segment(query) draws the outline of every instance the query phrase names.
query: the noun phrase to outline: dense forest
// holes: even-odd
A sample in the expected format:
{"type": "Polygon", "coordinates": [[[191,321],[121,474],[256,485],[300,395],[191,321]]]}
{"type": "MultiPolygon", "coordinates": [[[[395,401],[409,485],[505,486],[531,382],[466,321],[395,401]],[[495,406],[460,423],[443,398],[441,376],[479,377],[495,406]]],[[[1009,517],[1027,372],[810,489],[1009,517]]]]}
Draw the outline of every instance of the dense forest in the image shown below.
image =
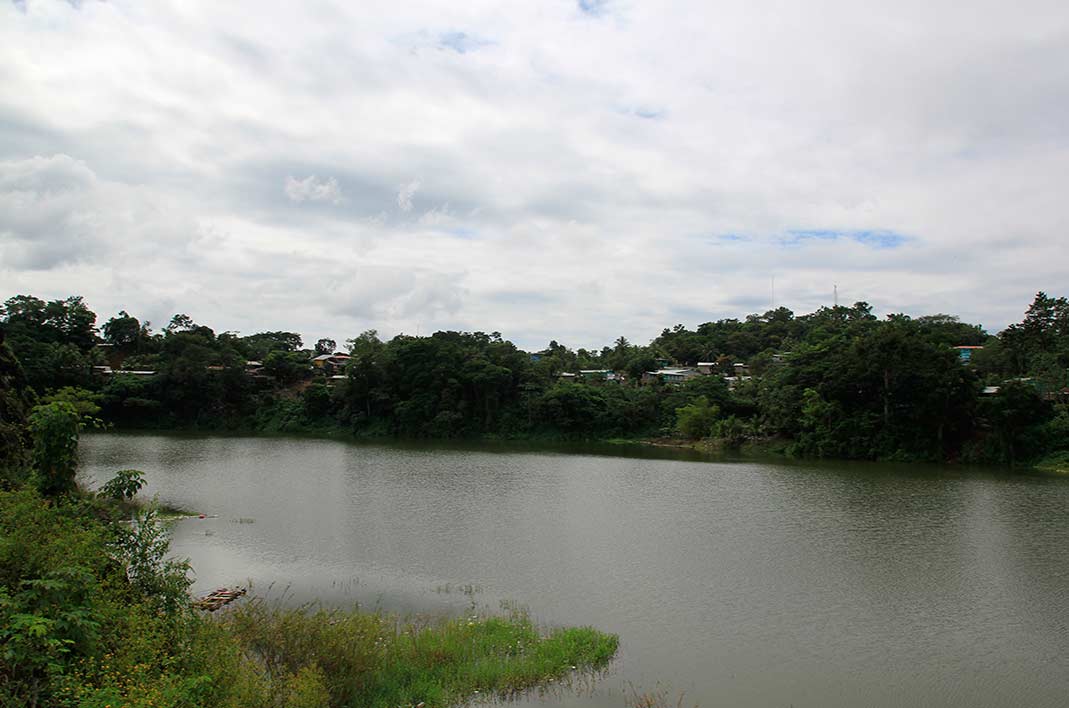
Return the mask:
{"type": "Polygon", "coordinates": [[[35,395],[42,401],[64,401],[115,426],[275,432],[343,431],[360,436],[634,439],[655,437],[703,440],[725,448],[761,444],[795,455],[842,458],[1033,463],[1043,458],[1063,465],[1069,452],[1069,302],[1038,293],[1020,321],[994,336],[949,314],[876,317],[867,303],[823,308],[802,316],[784,307],[747,317],[669,328],[647,345],[632,345],[624,336],[599,351],[573,350],[555,341],[539,352],[524,352],[497,333],[443,331],[421,337],[399,335],[385,342],[372,330],[339,344],[323,338],[307,349],[300,335],[290,332],[220,333],[179,313],[160,331],[124,311],[102,322],[79,296],[49,302],[27,295],[12,296],[0,309],[0,323],[35,395]],[[693,368],[680,381],[647,373],[666,367],[693,368]]]}

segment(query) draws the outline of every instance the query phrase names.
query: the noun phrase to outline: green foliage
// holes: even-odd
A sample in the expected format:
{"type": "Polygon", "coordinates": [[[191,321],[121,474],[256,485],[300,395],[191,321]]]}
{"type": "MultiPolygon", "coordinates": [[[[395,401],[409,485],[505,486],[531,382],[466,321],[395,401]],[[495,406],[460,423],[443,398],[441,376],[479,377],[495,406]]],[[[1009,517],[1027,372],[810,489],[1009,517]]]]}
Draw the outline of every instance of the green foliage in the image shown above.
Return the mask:
{"type": "Polygon", "coordinates": [[[538,407],[541,419],[553,422],[554,427],[570,435],[588,435],[597,429],[599,420],[603,417],[606,411],[606,397],[602,390],[593,386],[570,383],[559,383],[545,392],[538,403],[538,407]]]}
{"type": "Polygon", "coordinates": [[[739,449],[751,436],[753,428],[744,421],[733,414],[715,422],[713,429],[713,437],[719,440],[724,447],[730,449],[739,449]]]}
{"type": "Polygon", "coordinates": [[[543,634],[524,613],[513,613],[506,617],[470,617],[426,623],[404,623],[387,615],[357,611],[334,611],[311,607],[284,609],[255,598],[223,616],[224,627],[261,660],[268,678],[287,696],[302,696],[307,700],[321,700],[325,687],[330,703],[312,703],[308,705],[390,707],[423,703],[432,706],[449,706],[470,697],[476,691],[488,696],[506,696],[550,678],[570,674],[574,669],[589,670],[603,667],[616,653],[618,638],[587,628],[565,629],[543,634]]]}
{"type": "Polygon", "coordinates": [[[91,594],[98,589],[92,573],[82,566],[69,566],[51,570],[43,577],[20,580],[17,591],[9,595],[9,588],[0,588],[0,644],[3,664],[9,667],[11,682],[33,687],[49,677],[61,672],[66,659],[71,655],[83,655],[92,651],[100,631],[100,619],[94,610],[91,594]]]}
{"type": "Polygon", "coordinates": [[[67,386],[41,397],[41,403],[64,402],[70,404],[76,411],[83,423],[95,424],[102,409],[100,405],[104,397],[102,394],[79,387],[67,386]]]}
{"type": "Polygon", "coordinates": [[[310,420],[316,420],[328,416],[331,410],[332,404],[332,399],[330,389],[325,385],[321,383],[313,383],[304,390],[301,394],[301,402],[304,416],[310,420]]]}
{"type": "Polygon", "coordinates": [[[704,395],[692,403],[676,409],[676,418],[675,429],[682,436],[694,440],[706,437],[712,434],[714,425],[720,416],[720,410],[718,406],[710,403],[704,395]]]}
{"type": "Polygon", "coordinates": [[[6,338],[25,370],[29,383],[40,392],[47,387],[57,387],[65,385],[82,385],[88,382],[90,362],[89,355],[96,342],[96,315],[88,309],[80,296],[46,302],[32,296],[18,295],[7,300],[0,308],[0,320],[6,331],[6,338]]]}
{"type": "Polygon", "coordinates": [[[29,427],[33,441],[32,466],[37,489],[45,496],[60,496],[74,491],[80,421],[78,413],[74,406],[64,401],[57,401],[35,407],[29,417],[29,427]]]}
{"type": "Polygon", "coordinates": [[[1048,455],[1036,462],[1036,468],[1043,471],[1061,474],[1069,474],[1069,451],[1062,450],[1048,455]]]}
{"type": "Polygon", "coordinates": [[[9,336],[14,340],[28,339],[61,344],[70,344],[83,352],[93,347],[96,341],[96,316],[85,304],[80,295],[47,302],[31,296],[18,295],[7,300],[0,309],[0,317],[7,326],[9,336]]]}
{"type": "MultiPolygon", "coordinates": [[[[79,298],[47,302],[21,295],[4,303],[3,319],[19,354],[25,357],[27,381],[40,391],[55,390],[47,400],[71,402],[87,416],[99,405],[101,416],[122,425],[277,431],[349,431],[360,436],[608,438],[679,434],[689,437],[713,436],[730,447],[752,438],[782,438],[795,454],[852,458],[1017,461],[1037,457],[1063,444],[1049,407],[1025,424],[1015,423],[1019,415],[980,395],[982,383],[997,386],[1026,377],[1042,397],[1057,401],[1069,383],[1069,303],[1039,292],[1022,320],[995,337],[948,314],[875,318],[868,303],[823,308],[798,317],[785,307],[746,317],[670,328],[644,347],[621,337],[599,350],[572,350],[556,341],[529,356],[494,332],[438,332],[426,337],[399,336],[384,342],[373,329],[346,341],[352,357],[341,380],[315,376],[298,334],[281,331],[218,334],[180,314],[158,335],[124,311],[104,324],[105,339],[124,348],[125,366],[157,372],[154,376],[88,378],[88,364],[101,355],[92,348],[94,316],[79,298]],[[640,385],[641,374],[667,364],[691,365],[710,361],[713,374],[678,384],[640,385]],[[560,374],[608,368],[628,379],[563,381],[560,374]],[[983,344],[964,367],[951,347],[983,344]],[[753,380],[724,381],[740,373],[753,375],[753,380]],[[705,405],[719,407],[715,424],[705,405]],[[745,362],[749,371],[735,371],[737,362],[745,362]]],[[[0,417],[0,454],[20,448],[13,428],[0,417]]],[[[331,352],[336,343],[321,338],[314,351],[331,352]]]]}
{"type": "Polygon", "coordinates": [[[249,359],[264,361],[271,352],[296,352],[302,347],[302,339],[299,334],[279,331],[264,332],[240,338],[240,348],[249,359]]]}
{"type": "MultiPolygon", "coordinates": [[[[0,705],[9,706],[207,706],[270,706],[269,693],[257,671],[231,637],[210,623],[133,585],[113,548],[120,528],[101,520],[98,507],[77,502],[59,505],[44,500],[31,489],[0,493],[0,705]]],[[[141,555],[154,558],[154,551],[141,555]]]]}
{"type": "Polygon", "coordinates": [[[333,354],[337,347],[335,340],[327,338],[321,338],[316,343],[314,349],[314,354],[316,355],[333,354]]]}
{"type": "Polygon", "coordinates": [[[132,499],[145,484],[143,473],[133,469],[128,469],[117,472],[114,477],[106,482],[100,489],[100,494],[106,498],[115,501],[127,501],[132,499]]]}
{"type": "Polygon", "coordinates": [[[140,342],[148,335],[137,318],[129,315],[126,311],[120,311],[117,316],[110,319],[103,325],[102,331],[105,342],[109,343],[123,350],[135,350],[140,342]]]}
{"type": "MultiPolygon", "coordinates": [[[[1048,435],[1056,435],[1062,421],[1053,422],[1052,405],[1041,398],[1035,388],[1022,382],[1011,381],[1001,386],[998,395],[984,397],[978,407],[978,414],[985,425],[984,435],[978,439],[978,447],[970,450],[970,455],[975,458],[1015,464],[1019,462],[1033,462],[1048,449],[1048,435]]],[[[1057,445],[1062,441],[1053,441],[1057,445]]]]}
{"type": "Polygon", "coordinates": [[[0,705],[29,705],[46,695],[49,681],[79,657],[83,657],[97,648],[105,615],[100,603],[100,576],[109,569],[103,549],[104,536],[92,523],[86,524],[74,511],[73,504],[50,508],[32,491],[0,493],[0,705]]]}
{"type": "Polygon", "coordinates": [[[148,600],[159,605],[166,612],[177,612],[188,605],[188,588],[192,581],[188,576],[189,562],[167,558],[169,547],[169,534],[159,518],[158,505],[154,502],[136,514],[130,528],[117,528],[112,545],[125,565],[130,583],[148,600]]]}
{"type": "Polygon", "coordinates": [[[22,479],[28,460],[28,451],[30,447],[30,438],[26,424],[28,415],[35,401],[35,397],[22,368],[11,349],[4,340],[5,330],[0,325],[0,487],[15,484],[22,479]]]}
{"type": "Polygon", "coordinates": [[[277,350],[269,353],[263,361],[265,371],[281,384],[288,385],[298,382],[309,375],[309,362],[307,356],[302,353],[277,350]]]}

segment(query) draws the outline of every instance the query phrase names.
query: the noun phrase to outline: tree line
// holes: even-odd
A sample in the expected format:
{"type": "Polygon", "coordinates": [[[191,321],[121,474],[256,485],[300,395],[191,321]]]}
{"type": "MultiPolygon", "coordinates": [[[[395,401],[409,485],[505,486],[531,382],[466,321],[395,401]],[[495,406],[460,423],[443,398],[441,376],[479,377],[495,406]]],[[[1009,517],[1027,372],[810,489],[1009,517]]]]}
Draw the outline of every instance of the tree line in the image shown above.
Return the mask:
{"type": "Polygon", "coordinates": [[[320,369],[311,366],[312,357],[340,349],[326,337],[307,348],[295,332],[218,333],[180,313],[160,330],[123,311],[103,322],[76,296],[48,302],[26,295],[11,297],[0,309],[0,323],[34,393],[45,400],[64,400],[119,426],[271,431],[345,431],[360,436],[608,438],[676,437],[711,440],[727,448],[756,443],[774,444],[795,455],[859,459],[956,460],[1018,463],[1069,456],[1069,302],[1038,292],[1021,321],[994,335],[948,314],[876,317],[867,303],[823,308],[800,316],[783,307],[746,317],[668,328],[645,346],[621,338],[599,350],[571,349],[553,340],[541,352],[524,352],[497,333],[441,331],[421,338],[402,334],[385,341],[370,329],[340,346],[348,356],[320,369]],[[666,365],[693,366],[711,363],[712,373],[679,383],[642,382],[644,373],[666,365]],[[613,370],[621,375],[615,382],[579,374],[581,370],[613,370]],[[151,375],[94,374],[94,367],[155,372],[151,375]],[[961,362],[957,346],[976,346],[968,363],[961,362]],[[750,377],[732,378],[736,363],[744,363],[750,377]]]}

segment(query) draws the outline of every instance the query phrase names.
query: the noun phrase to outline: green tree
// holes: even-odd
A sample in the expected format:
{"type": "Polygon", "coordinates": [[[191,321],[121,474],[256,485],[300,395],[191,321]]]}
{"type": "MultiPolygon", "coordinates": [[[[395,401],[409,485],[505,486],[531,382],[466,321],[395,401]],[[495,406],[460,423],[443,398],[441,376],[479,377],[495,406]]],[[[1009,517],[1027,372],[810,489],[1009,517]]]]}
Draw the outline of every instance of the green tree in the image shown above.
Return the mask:
{"type": "Polygon", "coordinates": [[[197,326],[189,315],[180,313],[174,315],[167,326],[164,329],[167,334],[186,332],[190,332],[197,326]]]}
{"type": "Polygon", "coordinates": [[[586,436],[600,428],[606,409],[606,397],[601,387],[570,383],[558,383],[544,393],[538,403],[539,418],[544,424],[569,436],[586,436]]]}
{"type": "Polygon", "coordinates": [[[28,460],[27,455],[31,442],[26,424],[28,415],[35,402],[35,397],[20,363],[5,340],[5,327],[0,323],[0,484],[11,484],[19,479],[28,460]]]}
{"type": "Polygon", "coordinates": [[[299,381],[306,377],[309,372],[308,358],[302,353],[277,350],[271,352],[264,360],[264,370],[282,385],[290,385],[299,381]]]}
{"type": "Polygon", "coordinates": [[[33,441],[32,463],[36,485],[43,496],[60,496],[75,490],[75,475],[77,463],[77,448],[79,437],[79,414],[72,404],[64,401],[58,401],[35,407],[29,417],[29,426],[33,441]]]}
{"type": "Polygon", "coordinates": [[[314,349],[314,355],[334,354],[337,346],[335,340],[328,338],[321,338],[316,343],[314,349]]]}
{"type": "Polygon", "coordinates": [[[82,388],[67,386],[41,397],[41,403],[48,403],[60,401],[71,404],[78,414],[83,423],[95,424],[102,409],[100,404],[103,399],[103,394],[82,388]]]}
{"type": "Polygon", "coordinates": [[[1032,461],[1041,456],[1046,449],[1045,426],[1054,417],[1051,404],[1041,398],[1033,387],[1017,381],[1011,381],[1002,385],[997,395],[985,397],[981,402],[979,414],[990,425],[995,446],[994,456],[996,460],[1006,462],[1012,465],[1020,461],[1032,461]]]}
{"type": "Polygon", "coordinates": [[[130,315],[125,311],[120,311],[118,315],[108,320],[102,327],[103,337],[105,341],[123,350],[134,350],[142,337],[142,326],[138,319],[130,315]]]}
{"type": "Polygon", "coordinates": [[[145,484],[144,475],[140,470],[128,469],[119,471],[101,487],[100,494],[106,498],[116,501],[131,500],[145,484]]]}
{"type": "Polygon", "coordinates": [[[269,331],[242,337],[241,342],[246,355],[249,359],[264,361],[269,354],[274,351],[289,352],[296,352],[302,347],[302,337],[296,333],[281,331],[269,331]]]}
{"type": "Polygon", "coordinates": [[[327,417],[331,411],[332,401],[330,390],[327,386],[321,383],[311,383],[301,394],[301,402],[305,418],[310,421],[316,421],[327,417]]]}
{"type": "Polygon", "coordinates": [[[714,425],[720,417],[720,410],[718,406],[711,404],[705,396],[699,398],[692,403],[676,409],[676,419],[675,428],[678,433],[684,437],[695,440],[707,437],[712,434],[714,425]]]}

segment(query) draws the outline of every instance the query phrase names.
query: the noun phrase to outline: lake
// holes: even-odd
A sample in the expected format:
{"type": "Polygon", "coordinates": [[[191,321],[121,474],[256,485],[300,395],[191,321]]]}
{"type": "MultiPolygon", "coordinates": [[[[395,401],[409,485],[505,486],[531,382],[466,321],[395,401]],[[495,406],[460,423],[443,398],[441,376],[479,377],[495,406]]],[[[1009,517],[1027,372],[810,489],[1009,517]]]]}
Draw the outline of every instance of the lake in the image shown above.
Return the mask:
{"type": "Polygon", "coordinates": [[[504,601],[527,607],[537,620],[550,625],[589,625],[621,635],[620,654],[605,676],[582,690],[527,697],[519,705],[622,706],[632,690],[662,691],[685,706],[1065,706],[1069,700],[1069,479],[956,467],[704,460],[684,451],[594,446],[552,450],[506,446],[376,445],[312,439],[97,434],[82,439],[83,477],[103,482],[120,468],[144,470],[149,496],[214,518],[182,520],[173,525],[173,550],[194,564],[197,593],[251,579],[256,589],[291,603],[312,600],[409,612],[458,613],[472,606],[495,609],[504,601]]]}

